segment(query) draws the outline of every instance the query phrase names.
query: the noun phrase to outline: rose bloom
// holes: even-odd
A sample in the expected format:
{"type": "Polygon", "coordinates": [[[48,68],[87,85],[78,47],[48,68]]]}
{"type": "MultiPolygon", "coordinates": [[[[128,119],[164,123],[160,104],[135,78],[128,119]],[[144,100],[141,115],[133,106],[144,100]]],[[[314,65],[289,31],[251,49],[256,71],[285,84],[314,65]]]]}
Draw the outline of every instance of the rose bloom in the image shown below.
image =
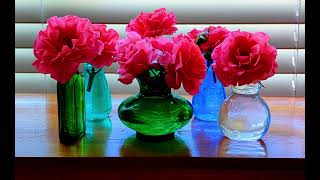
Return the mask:
{"type": "Polygon", "coordinates": [[[190,95],[194,95],[198,93],[201,82],[205,78],[206,70],[205,60],[199,48],[193,41],[191,38],[183,35],[179,35],[174,38],[174,44],[172,52],[172,63],[167,65],[166,69],[166,81],[168,86],[174,89],[178,89],[182,84],[184,88],[190,95]]]}
{"type": "Polygon", "coordinates": [[[193,29],[187,33],[187,36],[191,38],[195,41],[196,41],[196,38],[197,40],[199,34],[202,32],[203,32],[203,30],[199,30],[195,28],[193,29]]]}
{"type": "Polygon", "coordinates": [[[229,32],[226,28],[220,26],[214,27],[216,26],[209,26],[204,29],[200,31],[201,30],[194,29],[189,32],[188,31],[188,36],[195,40],[197,39],[198,35],[202,32],[208,32],[207,37],[207,41],[198,46],[200,47],[200,49],[204,52],[212,52],[212,50],[222,42],[227,36],[229,32]]]}
{"type": "Polygon", "coordinates": [[[125,84],[129,84],[141,73],[151,68],[164,68],[166,75],[165,74],[166,83],[170,88],[179,89],[182,83],[184,88],[189,94],[193,95],[199,92],[199,88],[202,81],[205,77],[206,69],[205,60],[198,46],[194,43],[192,39],[186,36],[180,35],[173,38],[173,40],[164,37],[150,38],[143,38],[134,32],[127,32],[128,37],[118,41],[116,47],[118,54],[118,58],[119,68],[117,72],[120,74],[119,81],[125,84]]]}
{"type": "Polygon", "coordinates": [[[95,68],[101,68],[104,66],[109,66],[114,62],[116,62],[116,59],[114,58],[116,54],[116,50],[115,47],[117,42],[119,38],[119,35],[115,30],[111,29],[106,30],[106,25],[102,24],[93,24],[93,30],[99,32],[100,35],[98,39],[100,41],[104,44],[104,46],[102,50],[100,55],[98,55],[88,63],[92,64],[95,68]]]}
{"type": "Polygon", "coordinates": [[[259,81],[264,80],[274,75],[277,70],[278,65],[276,61],[277,52],[275,47],[272,46],[268,43],[270,38],[268,35],[262,32],[255,33],[251,33],[238,30],[239,31],[230,32],[227,38],[219,45],[215,48],[211,56],[215,61],[213,65],[214,71],[224,86],[229,86],[230,84],[234,86],[254,83],[258,83],[259,81]]]}
{"type": "Polygon", "coordinates": [[[152,61],[155,63],[157,63],[165,69],[167,69],[168,65],[171,64],[172,64],[173,60],[172,56],[172,52],[174,44],[174,41],[168,38],[160,37],[156,38],[152,38],[151,40],[151,43],[157,56],[156,57],[156,61],[152,61]]]}
{"type": "Polygon", "coordinates": [[[76,16],[68,15],[67,16],[61,17],[53,16],[47,20],[48,25],[46,29],[39,32],[34,44],[34,53],[36,60],[31,64],[41,73],[50,74],[52,78],[63,84],[70,80],[73,75],[78,71],[78,67],[80,63],[90,60],[100,54],[103,49],[103,43],[100,41],[96,41],[100,34],[92,30],[92,25],[89,19],[85,18],[80,18],[76,16]]]}
{"type": "Polygon", "coordinates": [[[151,13],[141,12],[136,18],[131,20],[129,24],[127,25],[126,30],[127,32],[134,31],[136,32],[143,37],[153,37],[165,35],[172,35],[177,29],[177,28],[173,26],[176,24],[176,16],[171,12],[172,13],[167,13],[165,8],[161,8],[156,10],[151,13]]]}
{"type": "Polygon", "coordinates": [[[117,72],[120,76],[118,80],[124,84],[130,84],[137,75],[143,72],[148,69],[151,65],[152,61],[156,54],[153,53],[153,49],[151,44],[148,39],[142,39],[140,35],[135,32],[127,32],[127,38],[119,40],[116,46],[116,49],[118,54],[117,61],[119,65],[117,72]]]}

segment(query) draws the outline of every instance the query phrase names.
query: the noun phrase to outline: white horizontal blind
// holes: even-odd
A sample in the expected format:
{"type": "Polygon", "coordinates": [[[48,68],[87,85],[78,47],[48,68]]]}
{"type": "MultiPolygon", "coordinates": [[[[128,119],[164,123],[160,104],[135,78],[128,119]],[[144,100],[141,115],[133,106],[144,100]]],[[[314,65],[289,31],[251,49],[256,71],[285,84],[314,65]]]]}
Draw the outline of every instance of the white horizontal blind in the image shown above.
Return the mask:
{"type": "MultiPolygon", "coordinates": [[[[275,46],[278,50],[278,60],[279,68],[277,74],[271,78],[262,82],[266,88],[262,88],[262,95],[269,96],[304,96],[305,50],[304,51],[305,34],[304,15],[305,8],[303,0],[298,4],[300,0],[215,0],[199,0],[195,1],[187,0],[173,0],[175,1],[161,0],[154,1],[146,0],[125,1],[113,0],[28,0],[16,0],[16,14],[15,18],[16,24],[16,37],[15,41],[16,49],[15,56],[16,70],[16,93],[32,93],[55,92],[56,88],[56,82],[47,76],[37,73],[31,64],[34,59],[32,47],[38,31],[46,26],[46,19],[54,15],[61,16],[68,14],[74,14],[83,17],[88,17],[95,23],[105,23],[108,27],[116,29],[121,35],[121,38],[125,36],[125,25],[141,11],[151,11],[161,7],[165,7],[170,11],[174,11],[177,17],[179,31],[176,33],[185,33],[193,28],[197,28],[201,29],[209,25],[221,25],[226,27],[231,30],[239,29],[252,32],[263,31],[271,35],[271,44],[275,46]]],[[[132,93],[137,92],[139,88],[136,81],[132,85],[128,86],[124,85],[117,81],[117,76],[115,73],[117,68],[117,64],[115,64],[105,69],[106,74],[112,93],[132,93]]],[[[181,88],[178,93],[185,94],[185,91],[181,88]]]]}
{"type": "MultiPolygon", "coordinates": [[[[154,1],[146,0],[74,0],[42,0],[42,5],[40,0],[16,0],[16,23],[28,22],[41,22],[41,6],[43,9],[43,18],[44,20],[52,16],[62,16],[68,14],[73,14],[89,18],[95,22],[112,24],[127,23],[130,19],[134,17],[141,11],[151,11],[160,7],[164,7],[176,14],[178,23],[188,24],[201,23],[207,24],[216,23],[224,24],[253,23],[276,24],[280,23],[285,24],[297,24],[296,17],[297,0],[208,0],[175,0],[171,1],[165,0],[158,0],[154,1]]],[[[304,14],[305,8],[303,0],[301,3],[300,24],[305,22],[304,14]]]]}

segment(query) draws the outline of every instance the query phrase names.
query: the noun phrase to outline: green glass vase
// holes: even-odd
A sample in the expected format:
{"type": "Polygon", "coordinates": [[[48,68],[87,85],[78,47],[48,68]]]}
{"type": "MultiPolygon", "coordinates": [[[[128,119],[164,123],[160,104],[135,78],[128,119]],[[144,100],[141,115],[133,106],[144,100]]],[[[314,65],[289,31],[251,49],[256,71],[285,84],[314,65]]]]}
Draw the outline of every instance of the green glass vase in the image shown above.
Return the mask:
{"type": "Polygon", "coordinates": [[[193,111],[191,103],[184,98],[176,94],[171,94],[171,88],[168,87],[165,80],[165,74],[164,70],[149,69],[136,77],[140,86],[140,92],[136,95],[130,97],[124,100],[118,107],[118,114],[121,121],[128,127],[136,131],[137,138],[145,140],[165,140],[174,138],[174,132],[187,124],[193,116],[193,111]]]}
{"type": "Polygon", "coordinates": [[[112,101],[109,88],[105,74],[103,68],[95,68],[90,64],[86,63],[85,65],[84,63],[84,69],[83,73],[85,81],[85,91],[86,113],[86,119],[89,121],[102,120],[107,118],[112,109],[112,101]]]}
{"type": "Polygon", "coordinates": [[[72,143],[76,141],[82,137],[85,133],[86,128],[85,119],[85,107],[84,84],[84,79],[80,73],[76,73],[67,83],[62,84],[58,82],[57,85],[58,114],[59,136],[60,142],[65,143],[72,143]]]}

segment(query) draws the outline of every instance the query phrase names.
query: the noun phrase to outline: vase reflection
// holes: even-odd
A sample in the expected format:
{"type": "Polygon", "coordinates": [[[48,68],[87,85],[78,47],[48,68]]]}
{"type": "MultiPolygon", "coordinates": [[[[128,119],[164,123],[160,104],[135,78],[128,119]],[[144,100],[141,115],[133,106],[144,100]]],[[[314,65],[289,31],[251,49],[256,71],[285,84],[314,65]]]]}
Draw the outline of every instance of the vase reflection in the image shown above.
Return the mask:
{"type": "Polygon", "coordinates": [[[111,120],[108,116],[107,118],[96,121],[87,121],[86,124],[86,132],[85,136],[76,143],[71,145],[66,145],[60,144],[60,146],[59,151],[65,155],[68,154],[68,156],[81,156],[100,157],[104,157],[106,153],[107,146],[107,142],[111,133],[112,125],[111,120]]]}
{"type": "Polygon", "coordinates": [[[128,138],[125,141],[122,146],[120,150],[120,155],[123,157],[134,157],[165,156],[191,156],[191,154],[188,147],[185,143],[181,138],[177,136],[173,139],[167,140],[168,141],[157,142],[153,142],[145,141],[137,139],[135,135],[133,135],[128,138]]]}
{"type": "Polygon", "coordinates": [[[219,143],[218,148],[218,157],[237,157],[244,158],[248,157],[253,158],[264,158],[268,157],[268,153],[267,148],[263,140],[262,139],[255,141],[235,141],[230,139],[226,137],[222,137],[219,143]]]}
{"type": "Polygon", "coordinates": [[[206,121],[200,120],[196,118],[193,118],[191,124],[191,128],[192,138],[196,147],[197,153],[199,156],[204,157],[215,157],[217,153],[217,148],[219,141],[223,135],[220,129],[219,129],[217,121],[206,121]],[[209,151],[207,150],[210,149],[209,151]]]}

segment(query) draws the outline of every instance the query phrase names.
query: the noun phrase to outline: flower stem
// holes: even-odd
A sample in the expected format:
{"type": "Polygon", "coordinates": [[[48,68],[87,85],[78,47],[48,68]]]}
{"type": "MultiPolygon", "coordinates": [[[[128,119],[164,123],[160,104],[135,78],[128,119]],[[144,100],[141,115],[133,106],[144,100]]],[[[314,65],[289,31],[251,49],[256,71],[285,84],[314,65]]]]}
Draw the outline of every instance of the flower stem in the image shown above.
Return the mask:
{"type": "Polygon", "coordinates": [[[217,81],[216,76],[214,72],[213,67],[211,67],[212,68],[213,76],[213,80],[215,84],[217,81]]]}
{"type": "Polygon", "coordinates": [[[89,74],[89,80],[88,85],[86,90],[89,92],[91,91],[94,78],[95,75],[99,72],[101,72],[99,71],[103,68],[101,68],[97,71],[96,72],[94,67],[92,67],[92,72],[91,72],[88,70],[87,70],[89,74]]]}
{"type": "Polygon", "coordinates": [[[86,90],[89,92],[90,92],[92,87],[94,75],[90,74],[89,76],[89,80],[88,85],[86,90]]]}
{"type": "Polygon", "coordinates": [[[157,76],[153,69],[150,69],[151,73],[155,76],[153,77],[157,77],[157,76]]]}

